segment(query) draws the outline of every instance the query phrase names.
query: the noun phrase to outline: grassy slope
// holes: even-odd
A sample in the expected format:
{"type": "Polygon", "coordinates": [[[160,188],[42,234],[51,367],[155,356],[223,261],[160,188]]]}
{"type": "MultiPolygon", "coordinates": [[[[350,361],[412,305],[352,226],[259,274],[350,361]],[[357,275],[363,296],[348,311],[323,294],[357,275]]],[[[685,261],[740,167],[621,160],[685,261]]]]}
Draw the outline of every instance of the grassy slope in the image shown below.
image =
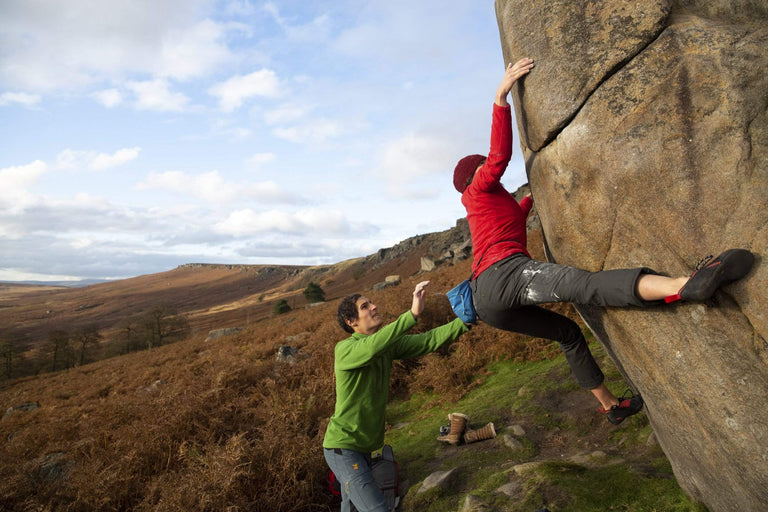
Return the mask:
{"type": "MultiPolygon", "coordinates": [[[[385,441],[393,446],[410,490],[404,501],[403,511],[451,511],[459,509],[469,493],[500,511],[531,512],[546,506],[552,511],[702,511],[703,507],[691,503],[676,483],[668,461],[657,444],[649,441],[652,431],[644,412],[614,428],[597,412],[592,398],[575,385],[564,358],[562,354],[554,359],[531,362],[502,361],[489,366],[490,374],[482,385],[459,400],[447,404],[431,393],[419,393],[408,400],[394,401],[388,409],[388,422],[391,426],[385,441]],[[456,447],[436,442],[440,425],[446,425],[449,412],[463,412],[469,416],[471,427],[478,428],[493,420],[498,434],[495,439],[456,447]],[[432,472],[449,470],[457,467],[449,489],[437,489],[418,494],[421,481],[432,472]],[[522,445],[513,449],[504,444],[503,436],[513,436],[510,425],[521,425],[526,433],[517,439],[522,445]],[[512,467],[538,460],[540,465],[519,476],[512,467]],[[497,491],[504,484],[514,491],[509,496],[497,491]]],[[[623,391],[622,378],[610,362],[603,360],[608,382],[615,393],[623,391]]],[[[598,358],[603,358],[604,352],[596,342],[591,347],[598,358]]]]}

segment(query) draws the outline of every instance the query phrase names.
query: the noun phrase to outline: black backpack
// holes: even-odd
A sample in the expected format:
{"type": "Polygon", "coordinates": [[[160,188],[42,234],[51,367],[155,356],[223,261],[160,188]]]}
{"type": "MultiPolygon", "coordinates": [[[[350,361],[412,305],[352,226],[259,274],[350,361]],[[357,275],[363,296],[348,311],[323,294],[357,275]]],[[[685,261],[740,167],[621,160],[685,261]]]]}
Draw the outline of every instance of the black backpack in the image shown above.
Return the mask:
{"type": "MultiPolygon", "coordinates": [[[[382,449],[382,453],[372,458],[371,467],[371,471],[374,478],[381,489],[388,503],[390,512],[396,511],[400,501],[399,492],[399,475],[397,463],[394,458],[393,450],[390,445],[384,445],[382,449]]],[[[334,495],[341,496],[341,485],[332,470],[329,470],[328,477],[328,485],[330,490],[334,495]]],[[[351,505],[351,511],[356,512],[354,505],[351,505]]]]}

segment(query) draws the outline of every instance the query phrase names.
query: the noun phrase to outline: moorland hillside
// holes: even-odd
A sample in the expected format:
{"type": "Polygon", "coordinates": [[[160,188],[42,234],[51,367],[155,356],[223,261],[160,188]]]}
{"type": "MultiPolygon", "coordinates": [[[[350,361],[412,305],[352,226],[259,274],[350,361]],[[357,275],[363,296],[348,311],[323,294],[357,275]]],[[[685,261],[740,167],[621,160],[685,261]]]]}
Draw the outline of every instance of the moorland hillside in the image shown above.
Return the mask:
{"type": "MultiPolygon", "coordinates": [[[[329,301],[359,290],[369,289],[390,275],[410,276],[420,271],[423,257],[444,262],[451,247],[464,245],[463,258],[472,250],[466,223],[460,220],[455,227],[445,231],[411,237],[390,248],[383,248],[371,255],[323,266],[246,265],[190,263],[169,271],[77,288],[7,284],[0,284],[0,343],[14,346],[7,351],[11,364],[3,374],[3,378],[17,377],[97,360],[216,329],[240,328],[272,316],[277,301],[284,301],[293,309],[306,307],[309,303],[302,293],[310,283],[318,284],[329,301]],[[142,331],[155,314],[182,318],[185,329],[177,333],[168,333],[164,340],[145,340],[142,331]],[[70,351],[79,352],[78,339],[93,334],[83,358],[75,352],[67,361],[56,362],[56,339],[62,334],[69,339],[70,351]]],[[[458,260],[449,256],[450,264],[458,260]]]]}

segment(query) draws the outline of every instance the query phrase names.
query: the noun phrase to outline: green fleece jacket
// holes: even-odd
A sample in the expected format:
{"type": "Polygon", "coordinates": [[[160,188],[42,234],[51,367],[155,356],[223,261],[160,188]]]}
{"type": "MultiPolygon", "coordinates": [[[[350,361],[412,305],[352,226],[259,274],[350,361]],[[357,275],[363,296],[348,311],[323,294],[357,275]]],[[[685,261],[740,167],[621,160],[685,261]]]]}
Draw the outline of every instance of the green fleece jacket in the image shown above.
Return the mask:
{"type": "Polygon", "coordinates": [[[336,383],[336,400],[335,411],[329,422],[323,444],[324,448],[337,448],[350,449],[365,453],[373,452],[383,446],[385,426],[385,410],[388,397],[392,361],[420,356],[434,351],[447,342],[452,341],[470,329],[459,319],[420,334],[410,335],[406,334],[417,322],[410,311],[399,316],[397,320],[383,327],[377,332],[371,335],[356,333],[336,345],[334,370],[336,383]]]}

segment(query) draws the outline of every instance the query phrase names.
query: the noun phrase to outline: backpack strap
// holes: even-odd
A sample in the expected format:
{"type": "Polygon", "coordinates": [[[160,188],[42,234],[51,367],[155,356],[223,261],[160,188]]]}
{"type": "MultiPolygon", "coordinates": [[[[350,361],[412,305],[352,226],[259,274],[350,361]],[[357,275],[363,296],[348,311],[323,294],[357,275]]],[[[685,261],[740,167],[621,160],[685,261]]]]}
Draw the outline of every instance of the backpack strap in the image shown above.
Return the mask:
{"type": "Polygon", "coordinates": [[[395,461],[392,447],[389,445],[384,445],[382,449],[381,457],[385,460],[391,461],[395,461]]]}

